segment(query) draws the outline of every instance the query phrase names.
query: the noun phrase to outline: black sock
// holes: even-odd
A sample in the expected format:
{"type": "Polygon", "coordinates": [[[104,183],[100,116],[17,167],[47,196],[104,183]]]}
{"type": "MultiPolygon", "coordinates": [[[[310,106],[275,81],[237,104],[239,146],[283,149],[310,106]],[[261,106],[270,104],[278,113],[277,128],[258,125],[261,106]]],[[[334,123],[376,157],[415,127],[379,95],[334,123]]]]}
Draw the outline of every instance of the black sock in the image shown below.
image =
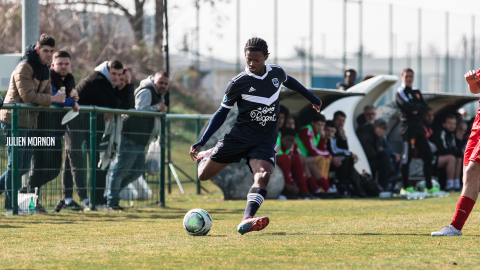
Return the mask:
{"type": "Polygon", "coordinates": [[[267,193],[267,190],[259,188],[256,188],[252,187],[249,191],[248,195],[247,196],[247,204],[244,215],[243,219],[250,217],[254,217],[256,213],[262,204],[267,193]]]}

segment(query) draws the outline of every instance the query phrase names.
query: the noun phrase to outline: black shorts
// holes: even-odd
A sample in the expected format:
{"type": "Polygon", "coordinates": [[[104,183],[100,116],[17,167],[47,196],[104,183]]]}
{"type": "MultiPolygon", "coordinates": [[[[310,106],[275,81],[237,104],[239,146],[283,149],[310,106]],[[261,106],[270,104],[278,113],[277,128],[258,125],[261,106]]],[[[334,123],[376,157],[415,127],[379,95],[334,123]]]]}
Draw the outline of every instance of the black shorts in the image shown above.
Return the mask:
{"type": "Polygon", "coordinates": [[[249,142],[232,138],[225,138],[219,141],[214,148],[210,157],[211,160],[220,163],[239,163],[243,157],[247,159],[246,165],[249,165],[249,159],[251,158],[268,161],[270,163],[275,167],[276,159],[276,155],[275,146],[267,143],[259,142],[249,142]]]}

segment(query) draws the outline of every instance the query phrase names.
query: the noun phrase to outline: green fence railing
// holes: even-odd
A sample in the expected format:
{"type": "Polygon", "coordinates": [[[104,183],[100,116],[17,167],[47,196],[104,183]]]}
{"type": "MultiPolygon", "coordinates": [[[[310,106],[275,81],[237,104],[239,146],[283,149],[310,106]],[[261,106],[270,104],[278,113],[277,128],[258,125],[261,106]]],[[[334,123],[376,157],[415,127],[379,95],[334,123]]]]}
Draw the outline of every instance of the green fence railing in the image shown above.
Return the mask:
{"type": "MultiPolygon", "coordinates": [[[[87,161],[86,153],[89,153],[89,162],[84,162],[84,168],[80,168],[85,172],[85,178],[89,175],[88,189],[89,193],[90,209],[94,210],[97,203],[95,195],[98,191],[96,175],[98,171],[97,148],[99,136],[103,131],[97,129],[99,119],[103,114],[124,115],[132,115],[148,117],[159,117],[159,130],[160,158],[159,175],[156,184],[150,181],[156,177],[145,177],[147,182],[158,187],[158,192],[153,197],[152,202],[157,196],[158,200],[154,203],[165,207],[165,190],[168,186],[168,193],[171,194],[171,176],[173,175],[183,193],[177,171],[184,175],[189,183],[193,182],[196,186],[196,193],[200,194],[200,190],[208,191],[202,187],[196,173],[192,174],[193,164],[178,166],[171,157],[173,152],[177,151],[180,144],[182,155],[186,155],[185,150],[198,136],[203,122],[211,117],[211,115],[182,115],[145,111],[113,109],[93,106],[80,106],[80,113],[85,119],[89,118],[84,130],[74,130],[74,132],[83,132],[89,139],[78,149],[71,149],[84,154],[82,160],[87,161]],[[172,128],[177,130],[173,136],[169,125],[173,123],[172,128]],[[168,166],[168,181],[166,181],[166,170],[164,166],[168,166]],[[88,150],[85,143],[90,143],[88,150]]],[[[52,105],[51,107],[42,107],[30,104],[4,104],[1,110],[11,110],[11,137],[18,137],[19,131],[19,115],[32,114],[45,111],[53,114],[62,114],[72,109],[52,105]]],[[[18,158],[18,145],[11,145],[12,172],[11,201],[13,209],[13,214],[18,214],[18,195],[20,188],[20,179],[25,172],[19,169],[18,158]]],[[[58,190],[47,186],[43,191],[48,193],[52,200],[60,196],[58,190]]],[[[0,161],[5,162],[5,155],[0,157],[0,161]]],[[[0,186],[0,194],[4,187],[0,186]]],[[[41,129],[37,131],[50,131],[41,129]]],[[[54,206],[50,202],[48,206],[54,206]]]]}

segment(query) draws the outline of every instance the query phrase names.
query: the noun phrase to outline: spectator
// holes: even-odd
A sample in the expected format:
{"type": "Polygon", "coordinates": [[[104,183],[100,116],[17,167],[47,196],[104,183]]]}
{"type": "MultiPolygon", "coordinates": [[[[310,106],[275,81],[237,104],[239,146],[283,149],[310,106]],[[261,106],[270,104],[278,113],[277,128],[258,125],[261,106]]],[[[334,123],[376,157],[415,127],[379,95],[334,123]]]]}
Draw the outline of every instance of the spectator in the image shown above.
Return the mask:
{"type": "Polygon", "coordinates": [[[301,154],[305,157],[307,165],[312,176],[328,195],[332,195],[332,197],[336,197],[336,191],[330,186],[328,178],[330,166],[332,158],[326,147],[325,126],[326,120],[324,116],[320,114],[314,114],[309,125],[302,127],[297,138],[297,143],[301,154]]]}
{"type": "Polygon", "coordinates": [[[280,132],[283,128],[285,124],[285,120],[289,117],[289,109],[282,105],[280,105],[280,110],[278,118],[279,124],[279,130],[280,132]]]}
{"type": "Polygon", "coordinates": [[[402,84],[398,89],[396,95],[396,102],[400,112],[400,120],[401,124],[400,131],[403,142],[403,157],[401,170],[403,181],[403,187],[401,191],[403,195],[415,193],[414,187],[409,184],[409,168],[411,160],[413,156],[413,148],[416,147],[423,161],[423,170],[426,183],[426,191],[432,194],[441,191],[436,187],[432,187],[432,168],[433,154],[431,150],[423,127],[422,118],[423,113],[427,110],[428,105],[419,89],[412,86],[414,79],[414,73],[412,69],[407,68],[402,71],[402,84]]]}
{"type": "Polygon", "coordinates": [[[332,161],[332,167],[336,172],[336,177],[339,182],[337,189],[339,194],[344,196],[348,196],[348,187],[350,186],[350,182],[353,177],[354,173],[354,163],[357,158],[351,152],[346,149],[339,148],[335,138],[336,130],[335,123],[332,121],[326,121],[325,130],[325,137],[327,141],[327,148],[329,153],[333,156],[332,161]]]}
{"type": "Polygon", "coordinates": [[[284,125],[285,128],[290,128],[296,130],[296,121],[294,117],[290,115],[290,116],[287,117],[284,125]]]}
{"type": "Polygon", "coordinates": [[[340,90],[346,90],[355,85],[356,79],[356,71],[353,69],[349,69],[344,72],[344,82],[342,83],[338,83],[337,85],[337,89],[340,90]]]}
{"type": "MultiPolygon", "coordinates": [[[[118,160],[113,169],[109,181],[109,185],[106,196],[107,206],[114,210],[120,210],[123,208],[119,204],[119,194],[123,188],[138,178],[143,172],[145,161],[145,149],[149,142],[154,140],[157,135],[158,129],[158,117],[147,117],[128,115],[123,115],[123,132],[118,160]]],[[[135,91],[135,109],[139,110],[156,111],[161,112],[165,111],[164,96],[168,90],[169,80],[168,74],[162,71],[156,73],[154,77],[151,76],[146,79],[141,81],[140,85],[135,91]]]]}
{"type": "MultiPolygon", "coordinates": [[[[55,45],[55,40],[47,34],[43,34],[37,39],[37,44],[28,46],[22,61],[17,66],[11,76],[9,87],[5,99],[5,103],[29,103],[47,107],[53,102],[63,103],[66,97],[65,93],[59,94],[52,96],[52,92],[48,65],[51,61],[55,45]]],[[[18,114],[18,137],[29,137],[33,135],[31,131],[37,127],[37,120],[38,112],[20,110],[18,114]]],[[[5,172],[0,178],[0,182],[5,184],[5,207],[7,210],[7,215],[12,214],[12,147],[7,145],[8,164],[5,172]]],[[[26,144],[18,146],[17,158],[18,164],[18,177],[15,181],[20,181],[20,177],[28,171],[29,166],[32,154],[32,147],[26,144]]],[[[11,120],[12,112],[9,110],[0,110],[0,117],[1,125],[5,137],[11,137],[11,120]]]]}
{"type": "Polygon", "coordinates": [[[131,68],[125,68],[122,75],[120,76],[118,85],[116,91],[114,91],[114,95],[121,100],[121,105],[117,108],[124,109],[130,109],[135,108],[134,91],[134,86],[132,83],[132,72],[131,68]]]}
{"type": "MultiPolygon", "coordinates": [[[[346,117],[345,113],[341,111],[336,111],[334,114],[333,122],[334,122],[337,132],[336,131],[335,136],[338,149],[339,148],[348,150],[349,148],[346,135],[344,128],[346,117]]],[[[355,159],[357,159],[356,157],[355,155],[355,159]]]]}
{"type": "Polygon", "coordinates": [[[376,111],[374,106],[372,105],[366,105],[364,108],[363,113],[358,116],[357,119],[357,123],[359,126],[364,124],[368,122],[369,123],[373,125],[374,122],[376,118],[376,111]]]}
{"type": "MultiPolygon", "coordinates": [[[[83,140],[87,149],[91,149],[89,147],[98,147],[103,135],[104,125],[104,121],[109,119],[112,115],[97,113],[97,146],[90,146],[90,139],[88,131],[90,126],[88,115],[81,115],[69,122],[70,126],[66,136],[65,150],[69,153],[65,161],[70,163],[71,172],[64,171],[63,178],[65,202],[66,209],[79,210],[83,208],[75,202],[71,198],[73,183],[76,183],[77,188],[83,189],[87,188],[79,185],[85,180],[83,158],[80,151],[83,140]]],[[[120,78],[124,71],[122,63],[116,60],[106,61],[96,67],[94,72],[82,80],[77,86],[80,105],[92,105],[113,108],[119,108],[124,102],[120,98],[115,96],[115,92],[120,78]]],[[[107,170],[96,169],[96,193],[89,196],[95,196],[95,207],[103,205],[104,201],[103,193],[104,193],[107,170]]],[[[89,199],[83,199],[83,207],[88,209],[89,199]]],[[[98,161],[100,157],[99,151],[96,151],[96,160],[98,161]]]]}
{"type": "Polygon", "coordinates": [[[422,117],[423,123],[423,127],[427,140],[433,134],[433,130],[432,130],[431,126],[434,120],[434,114],[432,109],[430,108],[427,109],[429,110],[425,112],[422,117]]]}
{"type": "MultiPolygon", "coordinates": [[[[307,184],[307,179],[301,159],[299,155],[294,155],[295,150],[295,139],[296,133],[293,129],[285,128],[282,131],[280,143],[276,161],[284,175],[285,181],[285,185],[283,193],[288,199],[295,199],[299,197],[306,199],[318,199],[309,192],[307,184]]],[[[321,193],[317,185],[315,192],[321,193]]]]}
{"type": "MultiPolygon", "coordinates": [[[[65,126],[61,125],[62,118],[66,113],[41,111],[38,116],[36,136],[41,137],[55,137],[55,146],[35,146],[33,150],[32,165],[27,185],[21,190],[25,192],[32,192],[35,187],[40,188],[47,183],[56,178],[60,171],[62,164],[62,138],[65,132],[65,126]]],[[[58,51],[53,54],[53,61],[50,68],[50,72],[52,95],[56,95],[59,90],[63,87],[65,88],[66,98],[64,103],[52,102],[52,104],[64,107],[73,107],[74,112],[79,110],[78,100],[78,96],[74,89],[75,85],[74,76],[70,73],[71,67],[71,57],[69,53],[65,51],[58,51]]],[[[47,213],[38,202],[36,212],[47,213]]],[[[86,190],[84,190],[83,198],[87,198],[86,194],[86,190]]]]}
{"type": "Polygon", "coordinates": [[[437,149],[436,153],[437,157],[437,169],[446,169],[447,180],[445,190],[450,191],[461,191],[460,177],[462,169],[463,159],[463,152],[457,145],[455,132],[456,126],[456,117],[450,113],[446,117],[442,125],[442,129],[438,132],[436,132],[430,137],[430,141],[434,143],[437,149]]]}
{"type": "Polygon", "coordinates": [[[360,81],[361,82],[363,82],[370,79],[375,77],[375,75],[367,75],[363,77],[360,81]]]}
{"type": "Polygon", "coordinates": [[[466,145],[466,143],[464,140],[466,132],[467,134],[468,128],[468,127],[466,123],[462,121],[463,122],[457,123],[456,133],[457,145],[464,153],[464,149],[466,145]]]}
{"type": "Polygon", "coordinates": [[[373,125],[369,123],[360,126],[357,131],[357,135],[361,143],[369,163],[372,174],[374,176],[378,173],[378,182],[381,186],[383,190],[388,190],[390,186],[388,186],[390,177],[394,176],[395,172],[391,162],[389,153],[382,148],[382,140],[388,128],[388,125],[386,121],[382,119],[375,120],[373,125]]]}
{"type": "Polygon", "coordinates": [[[469,115],[467,111],[463,108],[460,108],[458,111],[458,112],[462,117],[462,122],[463,120],[467,120],[469,119],[469,115]]]}

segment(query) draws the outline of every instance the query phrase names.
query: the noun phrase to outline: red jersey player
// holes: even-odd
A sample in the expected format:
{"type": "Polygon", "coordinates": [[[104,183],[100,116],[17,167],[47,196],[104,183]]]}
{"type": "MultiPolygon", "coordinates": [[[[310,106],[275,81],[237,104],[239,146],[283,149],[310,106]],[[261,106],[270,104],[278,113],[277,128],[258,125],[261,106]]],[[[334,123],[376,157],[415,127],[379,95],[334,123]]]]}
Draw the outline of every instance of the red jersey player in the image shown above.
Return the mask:
{"type": "MultiPolygon", "coordinates": [[[[464,170],[463,181],[464,184],[461,196],[458,201],[452,221],[450,225],[439,231],[430,233],[433,236],[458,236],[462,235],[462,229],[466,221],[476,202],[479,193],[480,155],[480,108],[479,108],[471,130],[471,134],[468,140],[465,151],[463,165],[463,172],[464,170]]],[[[479,82],[480,72],[478,73],[472,70],[465,74],[465,78],[471,93],[476,94],[480,94],[480,86],[479,82]]]]}

